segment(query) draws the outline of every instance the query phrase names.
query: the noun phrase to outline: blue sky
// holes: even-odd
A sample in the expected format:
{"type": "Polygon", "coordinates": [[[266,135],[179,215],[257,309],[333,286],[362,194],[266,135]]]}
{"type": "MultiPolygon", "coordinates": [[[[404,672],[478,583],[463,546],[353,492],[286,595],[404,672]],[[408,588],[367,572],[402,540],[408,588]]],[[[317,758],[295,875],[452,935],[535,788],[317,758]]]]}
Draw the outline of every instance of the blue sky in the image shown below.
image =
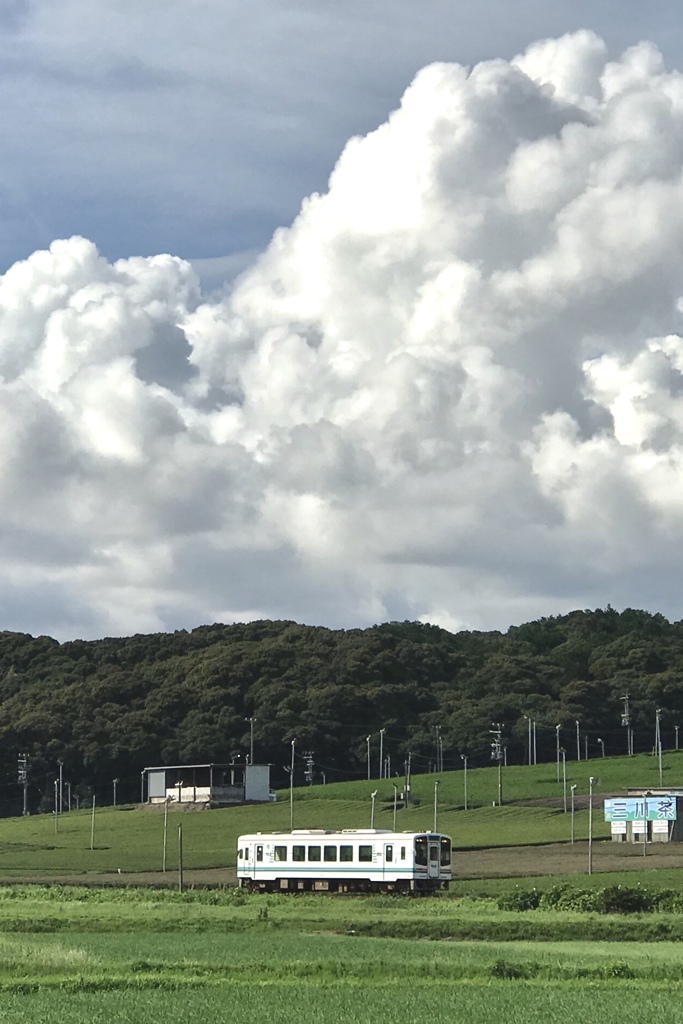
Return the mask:
{"type": "Polygon", "coordinates": [[[210,277],[212,284],[267,244],[275,228],[292,222],[305,195],[322,189],[348,137],[368,132],[384,121],[419,68],[436,60],[469,64],[496,57],[510,58],[536,39],[588,27],[604,38],[614,53],[646,37],[656,43],[670,64],[681,64],[683,40],[680,12],[673,2],[520,0],[391,0],[337,5],[318,0],[258,0],[249,4],[163,1],[88,4],[85,0],[7,0],[1,4],[3,93],[0,127],[4,141],[4,171],[0,201],[0,264],[5,268],[56,238],[80,234],[94,241],[108,259],[165,252],[193,259],[248,255],[216,266],[210,277]]]}
{"type": "Polygon", "coordinates": [[[680,9],[671,2],[520,0],[387,0],[339,5],[313,0],[216,4],[207,0],[88,3],[83,0],[0,0],[1,136],[0,227],[0,627],[68,638],[164,630],[267,616],[350,628],[388,619],[420,619],[453,628],[491,629],[580,607],[641,606],[679,619],[683,544],[683,51],[680,9]]]}

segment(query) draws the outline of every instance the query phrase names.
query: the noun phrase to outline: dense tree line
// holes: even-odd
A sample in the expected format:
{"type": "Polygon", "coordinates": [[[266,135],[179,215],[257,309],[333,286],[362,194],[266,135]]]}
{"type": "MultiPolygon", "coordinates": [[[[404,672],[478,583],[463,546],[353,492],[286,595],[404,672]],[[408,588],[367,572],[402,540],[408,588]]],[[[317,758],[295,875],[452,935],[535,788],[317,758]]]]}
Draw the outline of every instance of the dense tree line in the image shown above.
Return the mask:
{"type": "MultiPolygon", "coordinates": [[[[683,625],[643,611],[604,609],[539,620],[500,632],[450,632],[415,622],[387,623],[367,629],[333,630],[283,621],[201,627],[192,631],[60,644],[50,638],[0,632],[0,800],[6,811],[17,812],[21,799],[16,780],[17,756],[30,755],[30,808],[49,807],[57,763],[82,798],[93,791],[109,802],[113,777],[120,779],[120,798],[136,799],[142,767],[164,764],[226,761],[249,752],[250,718],[254,718],[255,761],[273,763],[273,782],[284,786],[291,739],[296,737],[296,752],[314,751],[316,782],[324,775],[328,782],[363,776],[366,771],[366,736],[371,733],[373,759],[378,757],[378,730],[384,729],[384,752],[392,758],[391,770],[402,772],[408,750],[415,770],[427,770],[436,758],[436,726],[440,727],[445,768],[460,766],[463,752],[473,765],[490,763],[491,722],[502,722],[509,764],[525,760],[528,718],[535,719],[539,761],[555,759],[557,724],[569,757],[576,757],[576,721],[593,757],[600,737],[608,753],[627,753],[625,731],[621,726],[622,698],[628,692],[636,750],[652,749],[656,706],[662,709],[664,747],[674,745],[674,724],[683,721],[683,625]]],[[[303,758],[297,760],[297,783],[303,783],[303,758]]]]}

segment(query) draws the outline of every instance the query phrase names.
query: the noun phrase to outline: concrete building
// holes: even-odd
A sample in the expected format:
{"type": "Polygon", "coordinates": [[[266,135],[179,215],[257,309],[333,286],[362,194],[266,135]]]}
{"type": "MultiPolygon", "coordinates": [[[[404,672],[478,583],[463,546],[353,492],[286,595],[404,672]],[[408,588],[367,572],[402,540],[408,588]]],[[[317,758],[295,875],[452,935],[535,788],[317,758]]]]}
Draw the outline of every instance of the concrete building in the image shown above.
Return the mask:
{"type": "Polygon", "coordinates": [[[150,804],[163,804],[166,800],[171,804],[201,804],[212,807],[233,805],[255,802],[273,802],[276,795],[270,790],[270,765],[256,765],[239,763],[147,767],[142,771],[142,800],[150,804]]]}

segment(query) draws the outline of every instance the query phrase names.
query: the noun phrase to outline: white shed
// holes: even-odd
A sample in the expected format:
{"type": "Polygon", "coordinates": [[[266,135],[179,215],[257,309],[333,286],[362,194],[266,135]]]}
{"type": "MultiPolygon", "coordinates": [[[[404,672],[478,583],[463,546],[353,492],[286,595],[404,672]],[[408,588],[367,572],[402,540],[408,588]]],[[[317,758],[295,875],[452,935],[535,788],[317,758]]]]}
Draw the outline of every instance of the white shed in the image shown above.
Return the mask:
{"type": "Polygon", "coordinates": [[[270,765],[254,765],[235,762],[228,764],[204,764],[148,767],[142,771],[142,793],[148,804],[202,804],[210,806],[223,806],[254,802],[270,802],[275,800],[275,795],[270,788],[270,765]]]}

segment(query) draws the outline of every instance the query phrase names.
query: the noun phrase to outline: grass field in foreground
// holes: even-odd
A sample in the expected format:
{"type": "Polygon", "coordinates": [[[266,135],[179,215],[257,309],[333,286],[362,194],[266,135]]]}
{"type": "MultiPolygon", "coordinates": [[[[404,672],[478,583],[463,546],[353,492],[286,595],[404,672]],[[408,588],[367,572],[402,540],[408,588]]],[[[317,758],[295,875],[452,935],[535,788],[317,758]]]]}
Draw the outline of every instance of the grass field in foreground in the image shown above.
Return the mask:
{"type": "Polygon", "coordinates": [[[469,918],[488,923],[492,931],[517,917],[530,922],[530,916],[501,913],[492,906],[439,900],[288,898],[217,894],[227,905],[203,905],[196,894],[96,893],[17,890],[13,896],[0,890],[0,1022],[19,1024],[95,1024],[125,1020],[159,1024],[182,1018],[185,1024],[245,1024],[261,1019],[282,1024],[390,1020],[396,1024],[416,1024],[428,1018],[436,1024],[488,1024],[492,1018],[511,1024],[545,1024],[575,1019],[585,1024],[615,1024],[640,1018],[645,1009],[663,1024],[679,1024],[683,972],[678,943],[517,941],[448,942],[362,937],[355,930],[363,923],[457,922],[469,918]],[[14,935],[6,928],[14,920],[34,929],[14,935]],[[89,930],[59,928],[68,922],[77,927],[79,919],[89,930]],[[53,925],[56,931],[40,934],[35,931],[53,925]]]}
{"type": "Polygon", "coordinates": [[[275,1024],[366,1024],[370,1020],[407,1024],[488,1024],[494,1019],[510,1024],[564,1024],[572,1020],[587,1024],[618,1024],[639,1019],[646,1011],[660,1024],[680,1024],[681,987],[604,982],[580,988],[566,983],[488,982],[447,985],[401,983],[371,988],[350,983],[342,987],[284,982],[265,986],[235,985],[231,987],[160,991],[131,990],[60,993],[45,991],[24,995],[4,994],[0,1014],[0,1024],[106,1024],[112,1022],[145,1020],[145,1024],[162,1024],[182,1020],[184,1024],[249,1024],[259,1020],[275,1024]]]}

